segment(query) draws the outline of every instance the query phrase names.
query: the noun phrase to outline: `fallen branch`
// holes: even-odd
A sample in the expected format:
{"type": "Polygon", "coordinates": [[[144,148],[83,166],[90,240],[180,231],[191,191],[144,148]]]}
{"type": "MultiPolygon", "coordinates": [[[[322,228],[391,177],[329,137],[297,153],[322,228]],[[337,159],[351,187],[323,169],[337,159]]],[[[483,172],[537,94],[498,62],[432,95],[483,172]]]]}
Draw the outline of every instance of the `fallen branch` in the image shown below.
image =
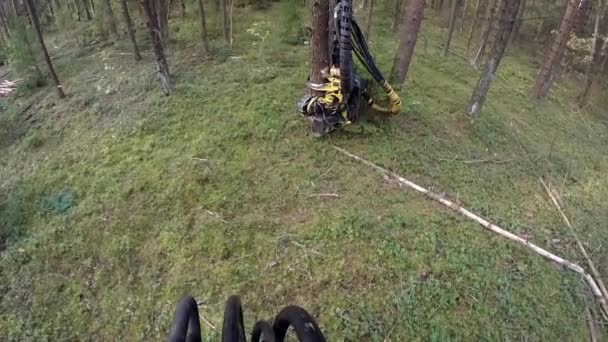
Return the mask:
{"type": "MultiPolygon", "coordinates": [[[[599,273],[593,262],[579,238],[570,221],[563,210],[559,202],[549,187],[543,179],[544,178],[540,178],[540,181],[556,208],[559,212],[563,220],[568,227],[570,231],[576,242],[577,246],[579,250],[586,260],[588,266],[604,298],[608,298],[608,293],[599,273]]],[[[608,314],[608,307],[603,306],[605,313],[608,314]]]]}
{"type": "MultiPolygon", "coordinates": [[[[467,61],[468,61],[468,58],[465,56],[457,52],[450,49],[448,49],[448,53],[449,52],[467,61]]],[[[442,49],[445,47],[441,44],[433,43],[431,43],[435,46],[441,49],[442,49]]]]}
{"type": "Polygon", "coordinates": [[[402,177],[397,174],[349,152],[337,146],[333,146],[333,148],[349,157],[358,161],[374,169],[387,176],[392,177],[400,183],[434,200],[476,222],[486,229],[524,246],[547,259],[556,263],[582,276],[589,286],[592,292],[603,308],[607,307],[606,300],[592,276],[585,271],[582,267],[577,264],[562,258],[528,241],[528,240],[510,232],[494,224],[436,193],[432,192],[421,186],[402,177]]]}

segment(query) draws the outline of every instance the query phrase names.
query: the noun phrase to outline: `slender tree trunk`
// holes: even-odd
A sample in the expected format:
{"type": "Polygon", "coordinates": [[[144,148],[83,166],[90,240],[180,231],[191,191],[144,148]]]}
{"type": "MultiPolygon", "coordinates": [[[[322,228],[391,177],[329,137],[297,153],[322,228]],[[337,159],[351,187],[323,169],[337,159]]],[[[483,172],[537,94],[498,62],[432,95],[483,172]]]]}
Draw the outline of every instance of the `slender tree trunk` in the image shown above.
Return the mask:
{"type": "Polygon", "coordinates": [[[594,29],[593,40],[590,54],[591,54],[590,61],[586,68],[584,85],[581,92],[578,97],[578,102],[580,107],[584,107],[588,103],[589,92],[592,84],[595,78],[594,74],[598,72],[597,67],[599,66],[602,52],[605,48],[605,45],[608,45],[608,41],[607,39],[603,45],[599,40],[599,26],[601,14],[601,7],[601,1],[598,7],[595,20],[594,29]]]}
{"type": "Polygon", "coordinates": [[[470,48],[474,33],[474,28],[477,27],[482,8],[480,5],[480,0],[476,0],[476,5],[474,17],[471,23],[469,30],[467,42],[466,47],[465,55],[468,56],[470,48]]]}
{"type": "Polygon", "coordinates": [[[521,0],[521,2],[520,6],[516,20],[514,24],[513,32],[511,36],[512,42],[514,42],[519,38],[519,34],[522,24],[527,5],[527,0],[521,0]]]}
{"type": "Polygon", "coordinates": [[[472,117],[478,117],[481,110],[485,102],[487,94],[503,56],[509,41],[513,29],[514,23],[521,0],[504,0],[499,3],[498,14],[499,21],[495,24],[496,38],[493,42],[493,46],[488,60],[469,102],[467,110],[467,114],[472,117]]]}
{"type": "Polygon", "coordinates": [[[65,96],[49,55],[44,41],[38,16],[36,12],[36,9],[32,1],[33,0],[25,0],[25,4],[29,13],[32,22],[36,32],[43,54],[51,75],[56,86],[57,93],[60,98],[64,98],[65,96]]]}
{"type": "Polygon", "coordinates": [[[209,53],[209,49],[207,32],[206,25],[206,16],[204,7],[203,0],[197,0],[198,6],[199,21],[200,25],[201,37],[203,45],[204,53],[207,54],[209,53]]]}
{"type": "Polygon", "coordinates": [[[170,75],[168,63],[166,59],[163,46],[160,35],[160,30],[158,20],[159,19],[156,7],[157,3],[156,0],[140,0],[145,13],[145,19],[147,28],[151,38],[154,52],[156,58],[157,70],[162,90],[165,95],[169,95],[172,93],[174,85],[171,75],[170,75]]]}
{"type": "Polygon", "coordinates": [[[230,4],[229,13],[229,44],[230,48],[232,48],[234,43],[234,18],[233,13],[235,2],[237,0],[229,0],[229,6],[230,4]]]}
{"type": "Polygon", "coordinates": [[[328,27],[328,56],[330,56],[330,63],[332,63],[332,60],[331,60],[333,52],[334,35],[336,34],[336,27],[334,17],[334,12],[335,8],[337,5],[337,0],[328,0],[329,4],[328,27]]]}
{"type": "Polygon", "coordinates": [[[557,71],[561,62],[564,52],[565,47],[570,37],[570,35],[579,6],[581,0],[566,0],[567,2],[565,11],[556,36],[551,47],[546,56],[537,76],[536,81],[531,93],[531,97],[535,99],[540,99],[545,97],[551,87],[555,72],[557,71]]]}
{"type": "Polygon", "coordinates": [[[448,34],[446,41],[444,46],[443,55],[446,56],[448,55],[449,49],[451,42],[455,26],[456,16],[456,12],[457,4],[458,0],[451,0],[451,6],[449,23],[448,34]]]}
{"type": "Polygon", "coordinates": [[[222,29],[225,43],[227,46],[230,42],[230,39],[228,17],[226,0],[219,0],[220,12],[220,16],[222,29]]]}
{"type": "Polygon", "coordinates": [[[138,61],[142,59],[136,40],[135,34],[133,28],[132,21],[130,16],[128,7],[127,0],[121,0],[121,3],[123,18],[124,19],[128,35],[133,47],[134,57],[135,60],[138,61]]]}
{"type": "Polygon", "coordinates": [[[81,21],[82,19],[81,7],[80,2],[79,0],[73,0],[74,8],[76,9],[77,17],[77,21],[81,21]]]}
{"type": "Polygon", "coordinates": [[[0,5],[0,14],[2,18],[2,26],[4,30],[7,39],[10,39],[12,34],[8,23],[8,17],[6,12],[4,8],[4,6],[0,5]]]}
{"type": "Polygon", "coordinates": [[[110,33],[115,37],[117,36],[118,32],[117,25],[113,10],[111,6],[111,1],[109,0],[104,0],[106,19],[108,21],[108,25],[110,33]]]}
{"type": "Polygon", "coordinates": [[[92,20],[92,17],[88,2],[86,1],[88,0],[83,0],[82,6],[83,4],[85,14],[88,21],[92,20]]]}
{"type": "Polygon", "coordinates": [[[180,14],[182,18],[185,18],[186,16],[186,5],[185,0],[180,0],[180,14]]]}
{"type": "Polygon", "coordinates": [[[369,0],[369,7],[366,25],[365,34],[365,36],[368,40],[370,37],[372,21],[374,6],[374,0],[369,0]]]}
{"type": "Polygon", "coordinates": [[[397,32],[401,23],[402,15],[402,8],[404,5],[403,1],[404,2],[406,0],[395,0],[394,5],[394,10],[391,27],[392,32],[397,32]]]}
{"type": "MultiPolygon", "coordinates": [[[[312,83],[323,83],[324,81],[322,74],[322,70],[328,68],[330,64],[328,46],[328,38],[329,4],[328,0],[310,0],[311,21],[312,33],[310,47],[311,72],[310,79],[312,83]]],[[[324,92],[317,92],[313,91],[313,95],[318,96],[322,95],[324,92]]]]}
{"type": "Polygon", "coordinates": [[[492,30],[492,25],[496,8],[496,3],[502,0],[489,0],[486,10],[486,14],[484,20],[484,27],[482,36],[479,45],[478,50],[472,63],[476,68],[479,67],[481,59],[488,45],[488,41],[490,37],[492,30]]]}
{"type": "Polygon", "coordinates": [[[50,13],[52,18],[55,18],[55,12],[53,7],[52,2],[51,0],[47,0],[47,3],[49,10],[50,13]]]}
{"type": "Polygon", "coordinates": [[[167,49],[169,45],[169,25],[168,21],[169,15],[169,0],[157,0],[158,22],[160,30],[161,37],[161,41],[165,49],[167,49]]]}
{"type": "Polygon", "coordinates": [[[423,17],[424,9],[426,2],[425,0],[411,0],[408,8],[406,21],[404,27],[401,29],[399,47],[394,58],[391,74],[391,79],[394,85],[400,86],[404,83],[414,51],[423,17]]]}

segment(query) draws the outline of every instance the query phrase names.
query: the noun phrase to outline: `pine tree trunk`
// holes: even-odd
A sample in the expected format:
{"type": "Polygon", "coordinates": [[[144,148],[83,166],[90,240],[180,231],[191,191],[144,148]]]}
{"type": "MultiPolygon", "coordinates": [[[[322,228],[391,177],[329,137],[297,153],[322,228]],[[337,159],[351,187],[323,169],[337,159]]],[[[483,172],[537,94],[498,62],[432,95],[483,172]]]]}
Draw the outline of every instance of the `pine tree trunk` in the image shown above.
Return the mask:
{"type": "Polygon", "coordinates": [[[145,13],[145,19],[147,28],[151,38],[157,66],[157,70],[162,90],[165,95],[169,95],[172,93],[174,85],[171,75],[170,75],[168,63],[166,59],[163,46],[160,35],[160,30],[158,20],[158,15],[156,7],[157,3],[156,0],[140,0],[145,13]]]}
{"type": "Polygon", "coordinates": [[[136,40],[135,34],[133,28],[132,21],[130,16],[128,7],[127,0],[121,0],[121,4],[123,16],[125,23],[128,35],[133,47],[134,57],[135,60],[138,61],[142,59],[136,40]]]}
{"type": "Polygon", "coordinates": [[[456,12],[457,4],[458,0],[451,0],[451,6],[449,23],[448,34],[446,41],[444,46],[443,55],[446,56],[448,55],[449,49],[451,42],[455,26],[456,16],[456,12]]]}
{"type": "Polygon", "coordinates": [[[598,68],[601,61],[601,52],[605,49],[604,45],[608,45],[608,40],[603,44],[599,40],[599,25],[600,21],[601,13],[600,9],[598,8],[595,19],[593,39],[591,50],[591,56],[590,61],[586,68],[584,85],[581,92],[578,97],[578,103],[581,108],[585,106],[588,101],[589,93],[590,89],[595,77],[594,76],[595,73],[599,72],[598,68]]]}
{"type": "Polygon", "coordinates": [[[502,0],[489,0],[486,10],[486,13],[484,19],[484,27],[481,39],[478,48],[478,50],[472,63],[476,68],[480,66],[481,59],[488,45],[490,36],[492,29],[495,11],[497,2],[499,2],[502,0]]]}
{"type": "Polygon", "coordinates": [[[559,67],[563,56],[566,45],[570,37],[570,35],[577,13],[580,0],[565,0],[568,2],[556,36],[551,47],[546,56],[537,76],[536,81],[531,93],[531,97],[535,99],[540,99],[546,96],[552,83],[555,73],[559,67]]]}
{"type": "Polygon", "coordinates": [[[467,110],[467,114],[472,117],[478,117],[481,110],[485,102],[486,97],[496,72],[503,57],[507,46],[510,40],[510,36],[512,32],[515,20],[521,0],[502,0],[499,5],[498,10],[498,20],[495,24],[496,39],[494,39],[492,49],[488,60],[469,102],[467,110]]]}
{"type": "Polygon", "coordinates": [[[186,16],[186,5],[185,0],[180,0],[180,14],[182,18],[185,18],[186,16]]]}
{"type": "Polygon", "coordinates": [[[474,17],[472,21],[470,26],[469,31],[467,42],[465,55],[468,56],[470,48],[474,33],[474,28],[478,26],[479,17],[481,14],[482,8],[480,5],[480,1],[482,0],[477,0],[476,3],[476,7],[474,17]]]}
{"type": "Polygon", "coordinates": [[[397,32],[399,28],[401,23],[402,13],[402,9],[404,5],[404,0],[395,0],[394,6],[394,10],[391,27],[392,32],[397,32]]]}
{"type": "Polygon", "coordinates": [[[76,9],[77,17],[77,21],[81,21],[82,18],[80,1],[78,0],[73,0],[74,8],[76,9]]]}
{"type": "Polygon", "coordinates": [[[8,24],[8,17],[6,12],[4,8],[4,6],[0,5],[0,14],[2,18],[2,26],[4,31],[7,38],[8,39],[10,39],[12,34],[8,24]]]}
{"type": "Polygon", "coordinates": [[[527,0],[521,0],[521,2],[520,6],[516,20],[514,24],[513,32],[511,36],[512,38],[511,37],[512,42],[514,42],[519,38],[519,34],[522,24],[522,20],[524,16],[526,10],[527,4],[527,0]]]}
{"type": "Polygon", "coordinates": [[[226,45],[230,44],[230,36],[227,10],[227,6],[226,1],[228,0],[219,0],[220,10],[220,16],[224,39],[226,45]]]}
{"type": "MultiPolygon", "coordinates": [[[[323,83],[324,81],[322,74],[322,70],[328,68],[330,64],[328,46],[328,38],[329,4],[328,0],[310,0],[311,21],[312,33],[311,37],[310,48],[311,71],[310,80],[313,83],[323,83]]],[[[313,92],[313,95],[318,96],[323,94],[323,92],[313,92]]]]}
{"type": "Polygon", "coordinates": [[[50,13],[52,18],[55,18],[55,13],[51,0],[47,0],[47,3],[49,10],[50,13]]]}
{"type": "Polygon", "coordinates": [[[371,29],[373,12],[374,6],[374,0],[369,0],[369,8],[366,25],[365,34],[365,36],[368,40],[370,37],[371,29]]]}
{"type": "Polygon", "coordinates": [[[166,50],[169,45],[169,25],[168,21],[169,17],[169,0],[157,0],[157,11],[158,21],[160,32],[161,42],[166,50]]]}
{"type": "Polygon", "coordinates": [[[92,19],[92,17],[91,12],[88,5],[87,0],[83,0],[82,4],[80,6],[84,7],[84,11],[86,16],[87,21],[93,20],[92,19]]]}
{"type": "Polygon", "coordinates": [[[394,85],[401,86],[404,82],[412,59],[420,28],[423,18],[424,8],[426,4],[426,0],[411,0],[408,8],[406,21],[404,27],[401,29],[399,47],[394,58],[391,74],[391,80],[394,85]]]}
{"type": "Polygon", "coordinates": [[[111,6],[111,1],[109,0],[104,0],[105,2],[105,8],[106,18],[108,22],[109,30],[112,35],[116,37],[118,33],[118,31],[116,21],[113,10],[111,6]]]}
{"type": "Polygon", "coordinates": [[[233,14],[235,2],[237,0],[230,0],[229,2],[230,6],[229,11],[229,44],[230,48],[232,48],[234,43],[234,20],[233,22],[234,17],[233,14]]]}
{"type": "Polygon", "coordinates": [[[34,27],[44,56],[45,61],[49,69],[51,75],[56,86],[57,93],[60,98],[64,98],[65,96],[63,90],[52,63],[49,55],[44,41],[38,16],[36,12],[36,9],[32,1],[33,0],[25,0],[25,4],[34,27]]]}
{"type": "Polygon", "coordinates": [[[209,53],[209,49],[207,32],[206,25],[206,16],[204,7],[203,0],[197,0],[198,5],[199,23],[200,23],[201,37],[203,45],[204,53],[207,54],[209,53]]]}

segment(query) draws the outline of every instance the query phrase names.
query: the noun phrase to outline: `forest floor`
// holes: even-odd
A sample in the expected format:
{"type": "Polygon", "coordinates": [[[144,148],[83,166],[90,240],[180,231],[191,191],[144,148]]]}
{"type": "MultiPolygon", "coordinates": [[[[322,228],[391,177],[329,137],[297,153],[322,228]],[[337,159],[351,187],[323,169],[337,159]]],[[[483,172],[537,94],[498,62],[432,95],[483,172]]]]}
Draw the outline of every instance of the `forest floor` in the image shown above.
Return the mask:
{"type": "MultiPolygon", "coordinates": [[[[546,175],[562,193],[562,199],[578,231],[603,274],[608,275],[608,254],[598,252],[607,245],[608,193],[608,113],[575,107],[576,82],[567,79],[558,84],[547,101],[529,102],[527,95],[537,70],[527,55],[509,55],[503,63],[480,118],[472,122],[463,112],[479,74],[457,56],[442,57],[436,46],[443,32],[434,25],[423,25],[428,44],[421,40],[403,91],[404,113],[387,119],[373,118],[320,140],[310,137],[306,123],[295,113],[295,102],[303,92],[308,70],[308,46],[284,43],[294,25],[279,20],[286,12],[285,4],[277,3],[268,11],[237,10],[236,46],[230,55],[222,47],[216,21],[211,18],[212,58],[201,55],[195,18],[175,19],[170,64],[178,85],[173,96],[162,97],[149,47],[142,62],[133,62],[126,42],[85,52],[57,37],[49,44],[68,97],[60,101],[50,86],[27,96],[1,101],[5,122],[15,125],[0,141],[0,223],[2,242],[0,273],[0,335],[12,340],[164,340],[177,302],[187,292],[201,301],[201,315],[220,328],[224,301],[231,294],[241,294],[248,328],[258,318],[269,318],[286,304],[299,304],[314,314],[330,340],[585,340],[588,335],[585,311],[590,302],[587,288],[578,277],[452,213],[334,151],[333,144],[370,159],[446,196],[564,257],[583,263],[570,236],[538,180],[546,175]]],[[[371,46],[382,70],[388,71],[398,39],[380,15],[372,30],[371,46]]],[[[218,332],[204,326],[210,336],[218,332]]]]}

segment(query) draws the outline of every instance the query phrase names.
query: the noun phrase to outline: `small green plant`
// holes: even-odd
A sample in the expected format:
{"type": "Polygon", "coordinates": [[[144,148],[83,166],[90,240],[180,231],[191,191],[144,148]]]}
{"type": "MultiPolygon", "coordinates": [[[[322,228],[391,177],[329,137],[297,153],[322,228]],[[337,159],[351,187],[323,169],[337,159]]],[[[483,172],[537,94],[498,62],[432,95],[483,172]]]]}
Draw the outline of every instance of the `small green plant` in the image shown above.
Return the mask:
{"type": "Polygon", "coordinates": [[[44,143],[46,139],[46,136],[38,131],[35,131],[35,132],[29,135],[25,138],[24,142],[28,147],[33,148],[37,148],[41,147],[44,143]]]}

